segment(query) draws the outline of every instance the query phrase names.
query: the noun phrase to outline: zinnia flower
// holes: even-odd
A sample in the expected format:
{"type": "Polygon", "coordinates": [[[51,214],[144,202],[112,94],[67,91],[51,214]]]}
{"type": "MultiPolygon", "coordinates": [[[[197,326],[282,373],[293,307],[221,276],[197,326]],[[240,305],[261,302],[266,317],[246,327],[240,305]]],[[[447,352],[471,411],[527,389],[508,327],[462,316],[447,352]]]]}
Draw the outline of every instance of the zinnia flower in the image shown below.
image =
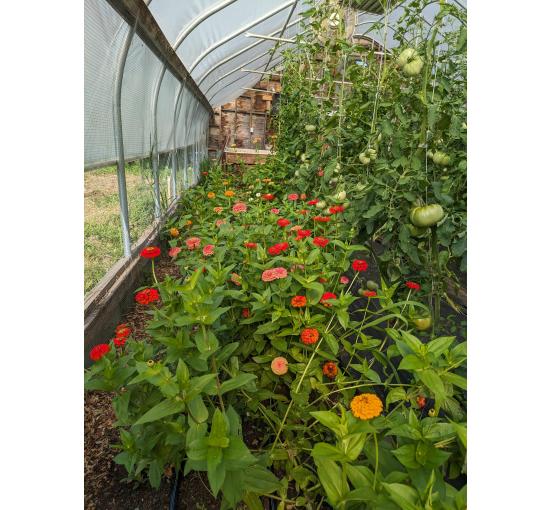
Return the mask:
{"type": "Polygon", "coordinates": [[[108,344],[102,343],[104,344],[99,344],[95,346],[91,349],[89,354],[90,358],[94,361],[97,361],[107,354],[110,350],[110,346],[108,344]]]}
{"type": "Polygon", "coordinates": [[[417,291],[420,290],[421,286],[418,283],[410,281],[408,281],[404,283],[409,289],[417,291]]]}
{"type": "Polygon", "coordinates": [[[280,211],[278,208],[273,208],[269,211],[272,213],[278,215],[280,211]]]}
{"type": "Polygon", "coordinates": [[[319,333],[317,329],[313,328],[305,328],[301,333],[301,340],[303,344],[309,345],[314,344],[318,341],[319,337],[319,333]]]}
{"type": "Polygon", "coordinates": [[[333,206],[329,208],[329,210],[330,214],[334,214],[344,212],[344,207],[340,205],[336,205],[338,206],[333,206]]]}
{"type": "Polygon", "coordinates": [[[300,198],[301,200],[305,200],[307,199],[307,195],[305,193],[301,193],[303,194],[300,194],[300,198]]]}
{"type": "Polygon", "coordinates": [[[173,247],[168,251],[168,255],[173,258],[175,257],[181,252],[182,248],[180,247],[173,247]]]}
{"type": "Polygon", "coordinates": [[[348,277],[344,275],[345,276],[341,276],[339,281],[340,281],[341,284],[347,285],[349,282],[350,281],[348,277]]]}
{"type": "Polygon", "coordinates": [[[308,213],[309,212],[305,209],[303,209],[297,212],[302,215],[307,215],[308,213]]]}
{"type": "Polygon", "coordinates": [[[288,371],[288,361],[283,357],[277,357],[272,360],[271,367],[272,372],[277,375],[283,375],[287,373],[288,371]]]}
{"type": "Polygon", "coordinates": [[[275,198],[276,197],[272,194],[269,193],[267,194],[262,195],[262,198],[267,201],[273,201],[275,198]]]}
{"type": "Polygon", "coordinates": [[[299,295],[295,295],[291,300],[291,306],[298,308],[305,307],[307,303],[307,300],[306,296],[299,295]]]}
{"type": "Polygon", "coordinates": [[[225,196],[228,197],[233,197],[235,193],[233,192],[235,191],[230,190],[226,190],[224,193],[225,196]]]}
{"type": "Polygon", "coordinates": [[[296,240],[301,240],[305,238],[310,237],[312,232],[311,230],[304,230],[300,229],[299,231],[298,229],[296,240]]]}
{"type": "Polygon", "coordinates": [[[193,221],[189,219],[186,221],[186,226],[189,226],[193,224],[193,221]]]}
{"type": "Polygon", "coordinates": [[[243,318],[247,318],[250,317],[250,312],[249,308],[244,308],[241,313],[241,314],[243,318]]]}
{"type": "Polygon", "coordinates": [[[282,218],[278,220],[277,219],[277,223],[280,227],[284,227],[283,228],[291,224],[291,223],[288,219],[282,218]]]}
{"type": "Polygon", "coordinates": [[[180,233],[178,229],[174,227],[170,229],[169,232],[172,238],[173,237],[178,237],[180,233]]]}
{"type": "Polygon", "coordinates": [[[118,347],[123,347],[125,344],[127,340],[127,338],[125,337],[115,337],[113,340],[115,346],[118,347]]]}
{"type": "Polygon", "coordinates": [[[325,223],[330,221],[330,217],[328,216],[315,216],[313,219],[313,221],[318,222],[325,223]]]}
{"type": "Polygon", "coordinates": [[[241,286],[242,284],[242,280],[241,276],[236,273],[232,273],[230,278],[233,283],[238,286],[241,286]]]}
{"type": "Polygon", "coordinates": [[[420,409],[422,409],[425,407],[426,403],[426,398],[423,396],[417,396],[416,401],[420,409]]]}
{"type": "Polygon", "coordinates": [[[257,243],[251,242],[245,242],[244,245],[246,248],[253,249],[257,248],[257,243]]]}
{"type": "Polygon", "coordinates": [[[352,263],[352,267],[356,272],[366,271],[368,267],[368,265],[366,261],[361,259],[355,259],[352,263]]]}
{"type": "Polygon", "coordinates": [[[143,258],[152,259],[158,257],[161,253],[160,247],[148,246],[142,250],[140,254],[143,258]]]}
{"type": "Polygon", "coordinates": [[[300,225],[296,225],[292,227],[291,226],[290,231],[294,232],[302,229],[303,227],[300,225]]]}
{"type": "Polygon", "coordinates": [[[232,207],[233,213],[237,214],[242,213],[247,211],[247,206],[245,203],[241,202],[238,202],[232,207]]]}
{"type": "Polygon", "coordinates": [[[363,296],[368,297],[375,297],[377,295],[376,291],[366,290],[363,292],[363,296]]]}
{"type": "Polygon", "coordinates": [[[298,194],[292,193],[293,194],[289,194],[287,198],[288,198],[289,201],[294,201],[298,200],[299,196],[298,194]]]}
{"type": "Polygon", "coordinates": [[[199,247],[201,242],[201,240],[197,237],[191,237],[185,241],[186,245],[189,250],[192,250],[199,247]]]}
{"type": "Polygon", "coordinates": [[[147,288],[135,294],[135,299],[137,303],[143,305],[147,305],[158,300],[159,300],[160,296],[157,290],[152,288],[147,288]]]}
{"type": "Polygon", "coordinates": [[[319,201],[318,199],[314,199],[309,201],[308,200],[307,205],[313,206],[311,205],[316,205],[319,201]]]}
{"type": "Polygon", "coordinates": [[[278,268],[274,268],[266,270],[262,273],[262,277],[261,277],[264,282],[268,282],[272,281],[276,279],[281,279],[287,277],[288,274],[286,269],[281,267],[276,267],[278,268]]]}
{"type": "Polygon", "coordinates": [[[223,211],[223,207],[217,206],[218,207],[214,207],[213,210],[215,213],[219,214],[223,211]]]}
{"type": "Polygon", "coordinates": [[[131,329],[126,325],[119,325],[115,330],[115,336],[118,337],[123,337],[125,338],[129,336],[131,332],[131,329]]]}
{"type": "Polygon", "coordinates": [[[214,245],[210,244],[207,244],[203,249],[203,255],[206,256],[210,256],[214,254],[214,245]]]}
{"type": "Polygon", "coordinates": [[[216,227],[219,227],[227,223],[226,222],[224,219],[217,219],[215,223],[216,227]]]}
{"type": "Polygon", "coordinates": [[[208,198],[211,199],[215,198],[215,196],[216,196],[214,192],[208,192],[207,195],[208,198]]]}
{"type": "Polygon", "coordinates": [[[318,246],[320,247],[324,247],[330,242],[329,239],[322,237],[314,237],[313,239],[313,243],[318,246]]]}
{"type": "Polygon", "coordinates": [[[325,307],[329,307],[333,306],[331,304],[327,302],[328,300],[337,299],[337,297],[334,293],[330,292],[325,292],[322,296],[320,300],[320,303],[324,305],[325,307]]]}
{"type": "Polygon", "coordinates": [[[282,252],[286,251],[288,249],[289,245],[286,241],[282,243],[278,243],[268,248],[268,253],[273,256],[278,255],[282,252]]]}
{"type": "Polygon", "coordinates": [[[322,177],[323,175],[324,177],[324,171],[322,168],[318,170],[318,176],[322,177]]]}
{"type": "Polygon", "coordinates": [[[323,365],[323,369],[322,370],[324,375],[325,375],[330,379],[334,379],[338,373],[338,369],[337,365],[333,362],[332,361],[328,361],[323,365]]]}
{"type": "Polygon", "coordinates": [[[377,395],[370,393],[364,393],[354,397],[351,402],[350,405],[352,413],[356,418],[363,420],[368,420],[376,417],[380,415],[383,409],[383,403],[377,395]]]}
{"type": "Polygon", "coordinates": [[[326,283],[328,280],[327,279],[323,277],[319,277],[318,280],[321,283],[326,283]]]}

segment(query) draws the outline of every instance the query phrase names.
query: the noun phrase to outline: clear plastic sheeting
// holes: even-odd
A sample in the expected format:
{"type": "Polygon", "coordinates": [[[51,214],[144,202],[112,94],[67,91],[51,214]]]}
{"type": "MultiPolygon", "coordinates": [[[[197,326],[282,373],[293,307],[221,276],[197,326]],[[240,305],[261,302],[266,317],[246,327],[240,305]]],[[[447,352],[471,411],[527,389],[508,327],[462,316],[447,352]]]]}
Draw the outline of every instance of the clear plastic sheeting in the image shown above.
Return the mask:
{"type": "MultiPolygon", "coordinates": [[[[122,72],[121,110],[124,156],[125,161],[148,157],[153,153],[173,150],[188,145],[198,143],[206,144],[205,138],[196,138],[208,125],[208,112],[193,93],[183,84],[183,91],[181,83],[168,69],[163,74],[164,64],[136,34],[132,36],[126,59],[124,59],[124,45],[131,31],[130,27],[105,0],[85,0],[85,147],[84,164],[87,169],[100,167],[115,163],[119,159],[117,130],[116,89],[117,78],[122,72]],[[193,123],[200,123],[200,130],[189,129],[193,123]],[[158,91],[158,100],[155,107],[155,98],[158,91]],[[173,134],[176,123],[176,140],[173,134]],[[163,78],[157,90],[161,74],[163,78]],[[155,147],[155,127],[156,131],[156,152],[155,147]]],[[[199,8],[205,2],[195,2],[199,8]]],[[[185,2],[186,12],[189,4],[194,2],[185,2]]],[[[206,145],[202,150],[206,154],[206,145]]]]}

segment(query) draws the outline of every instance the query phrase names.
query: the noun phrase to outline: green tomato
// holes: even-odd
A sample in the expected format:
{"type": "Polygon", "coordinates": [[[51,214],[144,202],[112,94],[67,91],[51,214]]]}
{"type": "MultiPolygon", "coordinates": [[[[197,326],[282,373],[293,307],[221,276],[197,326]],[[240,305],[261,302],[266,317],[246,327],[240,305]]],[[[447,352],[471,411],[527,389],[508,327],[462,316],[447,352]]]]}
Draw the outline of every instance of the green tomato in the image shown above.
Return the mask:
{"type": "Polygon", "coordinates": [[[377,291],[379,288],[379,286],[377,282],[370,280],[369,279],[366,283],[367,289],[373,291],[377,291]]]}
{"type": "Polygon", "coordinates": [[[361,153],[360,152],[359,157],[360,162],[364,164],[364,165],[368,165],[370,163],[370,159],[367,157],[365,153],[361,153]]]}
{"type": "Polygon", "coordinates": [[[327,206],[326,201],[322,200],[316,204],[316,208],[321,209],[323,209],[327,206]]]}
{"type": "Polygon", "coordinates": [[[433,155],[432,159],[435,164],[445,166],[449,165],[451,160],[450,156],[445,153],[440,151],[436,151],[433,155]]]}
{"type": "Polygon", "coordinates": [[[442,219],[444,215],[444,211],[440,204],[433,204],[429,205],[418,207],[413,208],[410,214],[410,220],[413,225],[417,227],[430,227],[438,223],[442,219]]]}
{"type": "Polygon", "coordinates": [[[421,71],[424,64],[423,60],[419,56],[419,58],[410,62],[403,67],[403,71],[405,75],[410,77],[418,75],[421,71]]]}
{"type": "Polygon", "coordinates": [[[309,125],[305,125],[305,131],[307,132],[311,132],[315,131],[316,128],[315,125],[307,124],[309,125]]]}
{"type": "Polygon", "coordinates": [[[416,328],[416,329],[420,331],[424,331],[430,328],[432,324],[432,320],[431,316],[427,316],[429,317],[418,317],[413,319],[412,321],[416,328]]]}
{"type": "Polygon", "coordinates": [[[349,208],[350,204],[350,202],[349,201],[346,201],[342,204],[345,211],[346,210],[349,208]]]}
{"type": "Polygon", "coordinates": [[[403,73],[407,76],[413,76],[417,75],[421,72],[424,62],[422,58],[414,48],[407,48],[401,52],[396,61],[397,66],[403,69],[403,73]]]}
{"type": "Polygon", "coordinates": [[[408,230],[409,228],[410,234],[414,237],[419,237],[421,236],[428,230],[427,227],[418,227],[414,225],[410,224],[407,224],[408,230]]]}
{"type": "Polygon", "coordinates": [[[345,200],[347,195],[345,190],[341,191],[335,195],[334,194],[334,199],[337,201],[343,201],[345,200]]]}
{"type": "Polygon", "coordinates": [[[305,153],[302,153],[301,156],[301,161],[304,162],[306,161],[307,157],[305,153]]]}

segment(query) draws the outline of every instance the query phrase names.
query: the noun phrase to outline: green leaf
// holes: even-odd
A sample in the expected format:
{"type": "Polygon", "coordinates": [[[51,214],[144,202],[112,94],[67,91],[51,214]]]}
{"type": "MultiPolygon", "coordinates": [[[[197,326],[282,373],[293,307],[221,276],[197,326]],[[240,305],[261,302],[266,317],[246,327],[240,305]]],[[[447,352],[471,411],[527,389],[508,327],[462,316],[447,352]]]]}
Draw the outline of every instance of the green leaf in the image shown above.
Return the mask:
{"type": "Polygon", "coordinates": [[[400,387],[396,387],[389,391],[389,392],[386,398],[386,407],[388,407],[390,403],[404,401],[406,398],[406,392],[404,388],[400,387]]]}
{"type": "Polygon", "coordinates": [[[420,465],[416,459],[416,448],[415,444],[407,444],[391,451],[404,466],[412,469],[416,469],[420,467],[420,465]]]}
{"type": "Polygon", "coordinates": [[[336,508],[349,491],[349,487],[347,483],[347,479],[343,477],[342,470],[336,462],[324,458],[320,459],[316,458],[315,461],[317,467],[319,479],[326,493],[328,502],[334,507],[336,508]]]}
{"type": "Polygon", "coordinates": [[[225,381],[221,384],[220,391],[222,395],[227,392],[231,391],[246,385],[247,384],[257,378],[257,376],[253,374],[239,374],[239,375],[229,380],[225,381]]]}
{"type": "Polygon", "coordinates": [[[326,443],[320,442],[322,443],[316,443],[311,453],[312,456],[316,459],[325,459],[342,461],[346,461],[347,459],[346,455],[338,448],[332,445],[326,443]]]}
{"type": "Polygon", "coordinates": [[[444,399],[446,395],[444,384],[438,374],[432,369],[426,369],[417,373],[423,383],[434,393],[436,400],[444,399]]]}
{"type": "Polygon", "coordinates": [[[162,468],[158,460],[155,460],[149,464],[148,476],[151,486],[158,489],[160,485],[162,474],[162,468]]]}
{"type": "Polygon", "coordinates": [[[209,447],[207,454],[207,474],[210,487],[215,497],[216,497],[224,482],[226,471],[225,466],[222,462],[222,449],[215,447],[209,447]]]}
{"type": "Polygon", "coordinates": [[[429,363],[416,355],[412,354],[404,356],[398,367],[398,370],[417,370],[426,368],[429,364],[429,363]]]}
{"type": "Polygon", "coordinates": [[[310,414],[322,424],[332,430],[333,432],[337,433],[341,430],[340,418],[335,413],[328,411],[317,411],[315,412],[310,412],[310,414]]]}
{"type": "Polygon", "coordinates": [[[210,354],[217,350],[219,346],[219,342],[212,330],[208,329],[200,329],[195,336],[195,340],[198,350],[203,354],[208,353],[210,354]]]}
{"type": "Polygon", "coordinates": [[[453,337],[443,337],[437,338],[433,340],[428,343],[428,351],[436,357],[438,357],[446,351],[447,351],[454,341],[456,337],[452,336],[453,337]]]}
{"type": "Polygon", "coordinates": [[[281,484],[272,472],[261,466],[256,465],[246,468],[243,472],[243,482],[248,491],[251,492],[261,494],[268,494],[277,490],[281,487],[281,484]]]}
{"type": "Polygon", "coordinates": [[[188,409],[191,415],[196,422],[199,423],[205,422],[208,418],[209,415],[208,410],[205,405],[201,396],[199,395],[193,399],[188,402],[188,409]]]}
{"type": "Polygon", "coordinates": [[[412,488],[406,485],[395,483],[387,484],[389,483],[382,483],[383,486],[387,491],[393,501],[403,510],[417,510],[421,507],[418,498],[417,492],[412,488]]]}
{"type": "Polygon", "coordinates": [[[345,309],[337,309],[336,312],[337,317],[339,322],[342,326],[343,328],[347,329],[350,321],[349,314],[345,309]]]}
{"type": "Polygon", "coordinates": [[[148,411],[137,420],[134,425],[140,425],[154,421],[155,421],[170,415],[181,412],[185,409],[185,403],[182,401],[176,401],[172,399],[166,399],[156,405],[148,411]]]}
{"type": "Polygon", "coordinates": [[[229,445],[223,452],[223,460],[227,470],[241,470],[255,463],[256,459],[250,452],[241,438],[237,437],[229,437],[229,445]]]}
{"type": "Polygon", "coordinates": [[[346,472],[347,476],[354,488],[359,489],[366,486],[372,486],[374,476],[371,470],[367,467],[358,465],[348,464],[346,467],[346,472]]]}
{"type": "Polygon", "coordinates": [[[339,347],[338,348],[338,343],[336,339],[332,333],[328,333],[323,336],[323,337],[325,341],[334,355],[337,355],[339,347]]]}

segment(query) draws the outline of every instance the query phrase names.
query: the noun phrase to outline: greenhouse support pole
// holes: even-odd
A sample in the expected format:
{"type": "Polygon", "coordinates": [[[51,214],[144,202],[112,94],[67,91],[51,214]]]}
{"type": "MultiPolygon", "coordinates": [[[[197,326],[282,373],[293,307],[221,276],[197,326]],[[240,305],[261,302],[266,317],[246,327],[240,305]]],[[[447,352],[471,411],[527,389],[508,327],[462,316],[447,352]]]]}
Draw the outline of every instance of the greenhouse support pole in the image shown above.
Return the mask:
{"type": "Polygon", "coordinates": [[[173,136],[173,155],[172,166],[171,183],[172,195],[174,199],[178,198],[176,182],[178,166],[177,159],[177,149],[176,134],[178,113],[179,105],[182,95],[184,88],[184,82],[180,82],[180,86],[176,100],[174,109],[173,136]]]}
{"type": "Polygon", "coordinates": [[[131,242],[129,224],[129,218],[127,192],[125,170],[125,162],[123,140],[123,134],[121,105],[122,85],[124,70],[129,50],[137,24],[137,18],[136,23],[130,28],[125,40],[120,56],[119,60],[115,86],[115,110],[116,114],[115,121],[116,125],[115,130],[115,139],[118,149],[117,178],[120,210],[121,226],[123,242],[124,256],[128,259],[131,255],[131,242]]]}

